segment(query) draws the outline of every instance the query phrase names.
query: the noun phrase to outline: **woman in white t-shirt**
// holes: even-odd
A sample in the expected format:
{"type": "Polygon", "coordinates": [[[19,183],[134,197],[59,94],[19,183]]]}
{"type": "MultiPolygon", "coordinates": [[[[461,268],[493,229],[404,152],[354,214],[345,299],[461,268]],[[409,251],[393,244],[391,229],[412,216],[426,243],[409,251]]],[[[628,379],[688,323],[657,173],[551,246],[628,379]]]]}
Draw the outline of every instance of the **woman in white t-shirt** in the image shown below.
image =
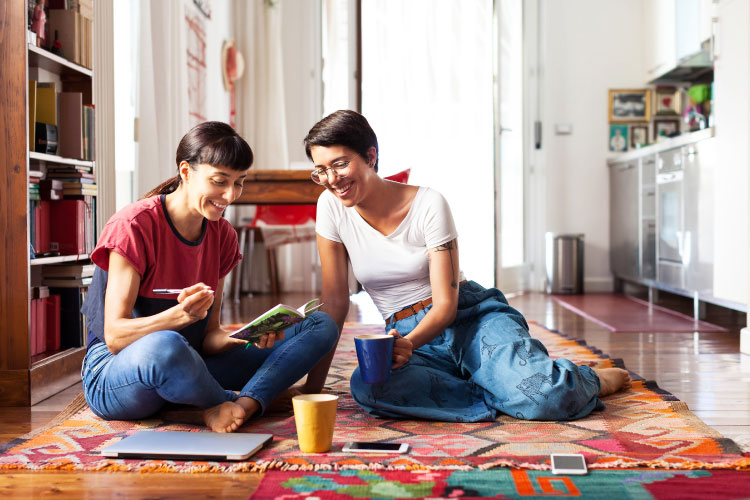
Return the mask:
{"type": "MultiPolygon", "coordinates": [[[[327,188],[318,200],[316,231],[322,267],[324,308],[342,328],[349,306],[348,259],[356,277],[370,295],[386,321],[386,331],[395,338],[391,376],[385,384],[365,384],[356,369],[351,378],[351,392],[356,402],[372,415],[396,418],[405,417],[464,422],[494,420],[500,412],[523,419],[562,420],[581,418],[604,406],[599,397],[631,386],[627,371],[616,368],[596,370],[563,359],[551,360],[543,344],[529,336],[527,323],[521,314],[510,306],[499,289],[486,289],[472,281],[465,281],[459,267],[457,231],[448,205],[441,194],[429,188],[402,184],[378,177],[378,145],[376,135],[363,116],[353,111],[337,111],[318,122],[304,140],[307,155],[316,165],[311,179],[327,188]]],[[[324,381],[333,355],[333,351],[308,374],[308,381],[324,381]]]]}

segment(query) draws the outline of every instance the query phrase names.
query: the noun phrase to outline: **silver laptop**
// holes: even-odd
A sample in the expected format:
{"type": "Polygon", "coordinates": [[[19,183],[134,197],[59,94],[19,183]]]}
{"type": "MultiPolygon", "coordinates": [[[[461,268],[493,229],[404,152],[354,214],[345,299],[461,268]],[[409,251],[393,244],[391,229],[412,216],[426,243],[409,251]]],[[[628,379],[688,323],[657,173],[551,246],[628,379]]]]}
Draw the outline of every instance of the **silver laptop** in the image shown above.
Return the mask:
{"type": "Polygon", "coordinates": [[[223,461],[244,460],[254,454],[273,438],[273,434],[233,433],[194,432],[163,431],[139,431],[101,450],[101,454],[106,457],[123,458],[151,458],[185,460],[223,461]]]}

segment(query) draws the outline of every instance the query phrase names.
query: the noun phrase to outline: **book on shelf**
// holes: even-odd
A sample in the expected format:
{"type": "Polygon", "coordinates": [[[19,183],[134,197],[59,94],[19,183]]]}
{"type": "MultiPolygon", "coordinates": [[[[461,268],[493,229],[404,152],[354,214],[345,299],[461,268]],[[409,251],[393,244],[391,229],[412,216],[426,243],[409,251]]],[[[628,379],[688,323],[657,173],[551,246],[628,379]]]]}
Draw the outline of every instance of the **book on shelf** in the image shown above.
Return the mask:
{"type": "Polygon", "coordinates": [[[78,288],[90,285],[92,281],[92,277],[88,277],[72,278],[42,278],[42,284],[45,286],[59,288],[78,288]]]}
{"type": "Polygon", "coordinates": [[[47,329],[46,334],[46,351],[56,351],[60,350],[60,310],[60,296],[51,294],[46,299],[46,325],[47,329]]]}
{"type": "Polygon", "coordinates": [[[76,8],[50,8],[48,18],[50,38],[54,40],[54,33],[57,32],[57,37],[61,45],[61,53],[64,58],[72,62],[88,68],[92,67],[92,53],[93,19],[87,16],[90,10],[84,9],[83,14],[76,8]]]}
{"type": "Polygon", "coordinates": [[[304,320],[308,315],[323,305],[317,298],[308,302],[297,308],[283,304],[279,304],[259,316],[245,325],[229,334],[230,338],[235,338],[252,342],[258,341],[263,334],[282,331],[304,320]]]}
{"type": "Polygon", "coordinates": [[[60,328],[60,349],[65,349],[84,346],[85,336],[85,320],[80,311],[87,292],[87,288],[65,287],[60,288],[50,288],[50,294],[60,295],[60,324],[65,326],[60,328]]]}
{"type": "Polygon", "coordinates": [[[57,95],[55,82],[36,82],[36,90],[35,123],[42,123],[57,126],[58,122],[57,107],[57,95]]]}
{"type": "Polygon", "coordinates": [[[81,278],[92,277],[95,269],[95,264],[89,262],[83,263],[73,263],[51,264],[43,266],[42,273],[42,278],[81,278]]]}
{"type": "Polygon", "coordinates": [[[36,142],[35,138],[36,122],[36,108],[37,82],[34,80],[28,80],[28,134],[29,132],[28,146],[30,151],[34,151],[36,142]]]}
{"type": "Polygon", "coordinates": [[[72,200],[64,199],[54,202],[50,202],[55,204],[51,211],[50,224],[50,246],[52,251],[58,251],[64,255],[69,255],[82,254],[86,253],[85,228],[87,215],[86,204],[84,200],[72,200]]]}
{"type": "Polygon", "coordinates": [[[83,109],[82,94],[79,92],[60,92],[58,95],[58,154],[63,157],[74,159],[84,159],[83,138],[83,109]]]}

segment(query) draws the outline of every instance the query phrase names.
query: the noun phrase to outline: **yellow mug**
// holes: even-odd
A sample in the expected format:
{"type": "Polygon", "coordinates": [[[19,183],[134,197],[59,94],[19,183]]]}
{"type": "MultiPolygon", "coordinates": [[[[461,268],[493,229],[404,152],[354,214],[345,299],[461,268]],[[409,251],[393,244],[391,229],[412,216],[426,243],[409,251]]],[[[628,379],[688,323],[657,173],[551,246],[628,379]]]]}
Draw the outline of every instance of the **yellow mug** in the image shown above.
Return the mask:
{"type": "Polygon", "coordinates": [[[293,397],[292,400],[300,450],[307,453],[319,453],[326,452],[331,448],[336,416],[338,396],[326,394],[306,394],[293,397]]]}

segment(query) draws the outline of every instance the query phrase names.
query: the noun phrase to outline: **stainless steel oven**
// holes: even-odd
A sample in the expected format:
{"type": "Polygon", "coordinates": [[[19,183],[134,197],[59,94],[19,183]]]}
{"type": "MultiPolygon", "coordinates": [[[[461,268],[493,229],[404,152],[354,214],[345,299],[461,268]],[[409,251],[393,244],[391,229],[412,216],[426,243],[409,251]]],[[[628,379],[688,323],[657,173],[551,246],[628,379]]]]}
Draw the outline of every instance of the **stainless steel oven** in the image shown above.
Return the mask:
{"type": "Polygon", "coordinates": [[[690,247],[690,242],[686,241],[684,209],[684,187],[683,152],[679,147],[659,154],[657,160],[658,171],[656,176],[657,190],[657,222],[658,230],[657,253],[658,257],[657,268],[658,280],[666,284],[680,288],[684,287],[684,278],[685,250],[690,247]]]}

